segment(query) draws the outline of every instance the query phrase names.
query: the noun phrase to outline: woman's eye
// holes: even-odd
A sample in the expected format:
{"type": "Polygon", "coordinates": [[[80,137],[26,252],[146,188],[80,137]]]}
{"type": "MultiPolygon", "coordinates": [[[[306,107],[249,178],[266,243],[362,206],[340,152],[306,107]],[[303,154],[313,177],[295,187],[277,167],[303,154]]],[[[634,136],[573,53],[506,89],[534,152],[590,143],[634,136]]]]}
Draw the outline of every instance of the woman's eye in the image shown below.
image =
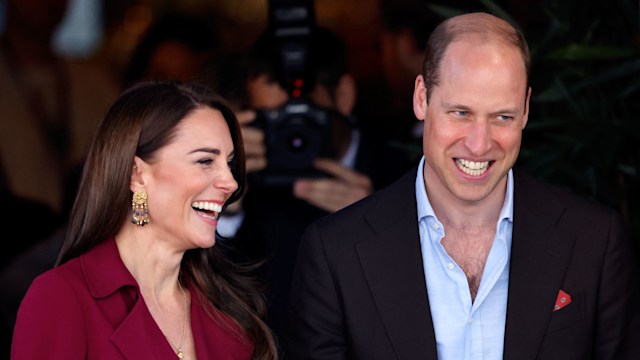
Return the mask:
{"type": "Polygon", "coordinates": [[[199,164],[206,165],[210,165],[213,161],[213,159],[207,158],[205,159],[201,159],[196,162],[199,164]]]}

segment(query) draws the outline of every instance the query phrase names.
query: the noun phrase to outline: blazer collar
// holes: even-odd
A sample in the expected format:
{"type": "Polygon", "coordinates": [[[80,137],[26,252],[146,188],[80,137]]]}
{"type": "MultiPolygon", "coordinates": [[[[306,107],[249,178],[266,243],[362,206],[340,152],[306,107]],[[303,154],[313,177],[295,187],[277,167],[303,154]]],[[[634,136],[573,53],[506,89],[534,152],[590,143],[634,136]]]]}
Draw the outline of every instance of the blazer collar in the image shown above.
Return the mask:
{"type": "Polygon", "coordinates": [[[357,245],[357,250],[362,267],[381,317],[399,359],[413,358],[417,354],[423,354],[423,359],[436,359],[435,333],[433,328],[423,269],[417,220],[415,193],[416,167],[385,190],[381,191],[373,207],[364,217],[374,231],[373,236],[357,245]]]}
{"type": "Polygon", "coordinates": [[[112,237],[99,244],[79,258],[89,291],[96,301],[106,317],[114,323],[114,330],[110,338],[114,345],[119,348],[125,358],[166,358],[174,352],[150,314],[146,305],[139,292],[138,284],[121,260],[114,237],[112,237]]]}
{"type": "MultiPolygon", "coordinates": [[[[160,359],[175,358],[175,352],[155,322],[139,291],[138,284],[121,260],[114,238],[110,238],[99,244],[79,258],[90,294],[94,297],[105,317],[115,325],[110,339],[126,359],[160,359]]],[[[217,309],[211,308],[210,311],[216,313],[216,319],[212,319],[206,312],[195,290],[190,288],[191,305],[190,316],[196,349],[199,358],[207,358],[225,359],[232,355],[247,358],[251,355],[253,347],[236,323],[217,309]]]]}
{"type": "Polygon", "coordinates": [[[514,202],[514,220],[511,255],[505,338],[504,359],[534,359],[542,341],[546,326],[551,316],[554,303],[566,271],[575,239],[573,235],[565,232],[557,226],[565,210],[565,206],[558,201],[548,186],[539,182],[532,177],[517,170],[514,174],[515,185],[514,202]]]}
{"type": "Polygon", "coordinates": [[[91,295],[97,298],[103,298],[112,294],[125,286],[129,286],[138,287],[137,283],[122,261],[119,254],[114,237],[110,238],[97,245],[92,249],[80,257],[82,269],[87,279],[87,284],[91,295]]]}

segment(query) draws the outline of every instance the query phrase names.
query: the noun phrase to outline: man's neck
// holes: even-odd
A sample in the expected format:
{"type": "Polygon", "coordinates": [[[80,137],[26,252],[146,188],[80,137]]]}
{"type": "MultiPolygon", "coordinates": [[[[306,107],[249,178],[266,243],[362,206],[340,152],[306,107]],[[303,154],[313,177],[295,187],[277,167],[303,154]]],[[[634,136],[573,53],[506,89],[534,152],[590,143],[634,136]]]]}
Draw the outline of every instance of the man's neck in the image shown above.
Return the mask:
{"type": "Polygon", "coordinates": [[[426,191],[431,205],[438,219],[447,227],[452,227],[459,230],[466,229],[477,229],[489,227],[494,227],[497,222],[504,203],[507,181],[506,175],[488,196],[476,201],[464,200],[455,196],[438,181],[434,180],[430,181],[430,175],[436,176],[428,173],[426,169],[425,174],[426,191]]]}

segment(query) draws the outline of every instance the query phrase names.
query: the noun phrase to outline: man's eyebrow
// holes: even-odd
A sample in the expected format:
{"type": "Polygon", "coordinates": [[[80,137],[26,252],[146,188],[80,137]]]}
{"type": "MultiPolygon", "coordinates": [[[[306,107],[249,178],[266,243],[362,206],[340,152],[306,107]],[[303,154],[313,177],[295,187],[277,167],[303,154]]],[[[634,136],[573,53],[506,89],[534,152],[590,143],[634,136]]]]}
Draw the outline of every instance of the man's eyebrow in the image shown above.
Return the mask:
{"type": "Polygon", "coordinates": [[[441,102],[441,106],[448,109],[454,108],[457,109],[465,110],[469,110],[471,109],[467,106],[457,103],[441,102]]]}
{"type": "MultiPolygon", "coordinates": [[[[441,106],[447,109],[455,109],[467,111],[471,111],[471,108],[468,106],[456,103],[443,102],[442,101],[441,106]]],[[[492,115],[503,114],[513,114],[518,113],[518,110],[514,108],[502,108],[491,112],[492,115]]]]}

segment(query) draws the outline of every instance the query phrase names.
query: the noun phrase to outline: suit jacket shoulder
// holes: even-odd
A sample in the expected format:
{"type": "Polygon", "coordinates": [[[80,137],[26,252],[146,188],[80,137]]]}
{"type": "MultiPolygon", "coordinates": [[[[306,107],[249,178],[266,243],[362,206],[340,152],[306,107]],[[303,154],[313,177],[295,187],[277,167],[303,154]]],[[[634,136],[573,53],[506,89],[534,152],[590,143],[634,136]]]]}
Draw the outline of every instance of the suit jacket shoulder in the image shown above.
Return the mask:
{"type": "Polygon", "coordinates": [[[335,233],[336,237],[328,236],[325,240],[329,242],[335,241],[342,244],[346,241],[350,243],[361,241],[386,228],[396,223],[400,218],[413,216],[417,218],[415,194],[415,183],[417,166],[391,184],[376,191],[369,196],[337,212],[322,217],[315,222],[315,226],[322,227],[324,233],[329,234],[335,233]]]}
{"type": "Polygon", "coordinates": [[[542,359],[599,358],[632,359],[636,350],[629,350],[640,342],[640,318],[637,305],[639,298],[638,258],[620,215],[612,208],[580,196],[558,186],[544,183],[518,169],[514,174],[514,210],[505,342],[505,359],[542,359]],[[560,291],[570,296],[570,303],[555,312],[554,307],[560,291]]]}

